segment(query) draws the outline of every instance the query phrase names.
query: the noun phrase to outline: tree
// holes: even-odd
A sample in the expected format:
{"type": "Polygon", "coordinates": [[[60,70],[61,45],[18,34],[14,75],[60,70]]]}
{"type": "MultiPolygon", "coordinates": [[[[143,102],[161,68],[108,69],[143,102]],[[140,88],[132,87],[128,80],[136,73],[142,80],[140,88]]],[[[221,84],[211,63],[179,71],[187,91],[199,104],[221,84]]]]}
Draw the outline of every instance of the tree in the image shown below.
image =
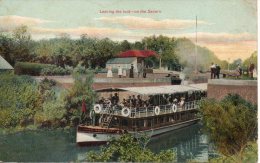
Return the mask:
{"type": "Polygon", "coordinates": [[[5,60],[9,63],[14,66],[15,62],[14,49],[14,42],[12,38],[8,35],[6,35],[2,33],[0,35],[0,53],[5,60]]]}
{"type": "Polygon", "coordinates": [[[240,58],[235,60],[229,65],[229,67],[232,71],[233,70],[237,68],[239,64],[241,66],[242,64],[242,60],[240,58]]]}
{"type": "Polygon", "coordinates": [[[243,64],[243,68],[245,69],[249,68],[251,62],[252,63],[253,63],[257,69],[257,51],[253,52],[255,53],[252,53],[250,57],[244,60],[243,64]]]}
{"type": "Polygon", "coordinates": [[[73,125],[77,125],[78,124],[80,120],[82,100],[84,99],[86,101],[86,105],[88,106],[87,112],[89,113],[90,109],[92,106],[96,97],[96,95],[92,88],[93,79],[94,75],[93,71],[89,69],[85,69],[79,62],[79,65],[75,68],[73,73],[74,83],[73,87],[70,89],[68,93],[66,98],[67,104],[66,103],[67,113],[67,119],[70,120],[73,125]]]}
{"type": "Polygon", "coordinates": [[[131,50],[131,45],[127,40],[123,40],[125,41],[122,41],[120,45],[121,47],[121,51],[124,51],[122,52],[129,50],[131,50]]]}
{"type": "MultiPolygon", "coordinates": [[[[96,153],[92,151],[87,153],[87,161],[96,162],[112,161],[119,162],[173,162],[175,157],[175,153],[172,152],[174,151],[169,150],[165,151],[161,151],[159,154],[155,154],[150,150],[142,146],[142,144],[140,143],[133,137],[129,134],[124,134],[118,139],[112,139],[109,143],[109,145],[102,148],[101,147],[101,151],[96,153]]],[[[142,138],[146,139],[148,138],[144,137],[142,138]]]]}
{"type": "Polygon", "coordinates": [[[22,26],[15,29],[12,34],[14,43],[14,52],[15,62],[18,61],[29,61],[34,57],[32,53],[33,41],[31,40],[31,36],[28,30],[28,27],[26,26],[22,26]]]}
{"type": "Polygon", "coordinates": [[[257,107],[241,98],[239,95],[227,95],[223,100],[219,101],[212,99],[204,100],[200,105],[200,112],[205,129],[209,135],[210,139],[214,142],[218,151],[225,156],[230,157],[236,162],[242,162],[244,156],[243,155],[247,147],[249,142],[255,140],[257,135],[257,107]]]}
{"type": "MultiPolygon", "coordinates": [[[[142,43],[147,49],[155,51],[159,54],[162,61],[162,65],[171,68],[169,69],[173,69],[176,67],[180,65],[179,62],[179,58],[176,54],[176,47],[175,38],[171,38],[164,36],[161,35],[157,37],[156,36],[146,37],[142,40],[142,43]]],[[[151,62],[157,63],[157,67],[159,64],[159,59],[154,57],[148,60],[151,62]]]]}

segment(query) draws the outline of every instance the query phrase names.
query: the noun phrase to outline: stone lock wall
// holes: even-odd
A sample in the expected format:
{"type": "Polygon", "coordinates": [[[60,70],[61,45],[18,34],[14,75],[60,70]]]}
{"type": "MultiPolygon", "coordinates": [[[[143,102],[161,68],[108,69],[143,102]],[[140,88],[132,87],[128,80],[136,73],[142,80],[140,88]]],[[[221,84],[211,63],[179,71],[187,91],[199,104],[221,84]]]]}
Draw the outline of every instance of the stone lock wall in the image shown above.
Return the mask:
{"type": "Polygon", "coordinates": [[[257,81],[255,80],[235,80],[217,79],[209,79],[208,82],[208,98],[214,98],[218,100],[220,100],[226,96],[227,95],[231,93],[239,94],[242,97],[248,101],[253,102],[251,103],[257,104],[257,81]]]}

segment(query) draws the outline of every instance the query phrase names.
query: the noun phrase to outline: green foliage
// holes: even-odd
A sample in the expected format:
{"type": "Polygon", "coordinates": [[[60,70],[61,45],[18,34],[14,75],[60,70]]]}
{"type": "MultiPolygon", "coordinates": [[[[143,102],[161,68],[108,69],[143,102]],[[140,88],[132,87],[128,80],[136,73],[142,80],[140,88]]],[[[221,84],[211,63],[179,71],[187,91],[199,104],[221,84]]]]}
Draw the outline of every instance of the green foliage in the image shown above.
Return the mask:
{"type": "Polygon", "coordinates": [[[171,152],[170,150],[166,151],[162,151],[158,154],[155,154],[148,149],[147,148],[143,148],[142,146],[135,138],[128,134],[124,134],[118,139],[112,139],[108,146],[103,147],[100,152],[96,153],[96,152],[91,151],[87,153],[87,161],[96,162],[110,161],[123,162],[173,162],[175,157],[175,155],[172,150],[171,152]]]}
{"type": "MultiPolygon", "coordinates": [[[[256,142],[249,142],[247,145],[247,147],[245,149],[242,162],[247,163],[253,163],[257,162],[258,158],[258,153],[257,155],[258,151],[257,144],[256,142]]],[[[223,162],[228,163],[237,163],[237,158],[240,156],[235,155],[231,157],[223,156],[221,156],[216,158],[210,159],[210,162],[215,163],[223,162]]]]}
{"type": "Polygon", "coordinates": [[[20,129],[29,126],[31,126],[30,128],[36,128],[36,126],[51,127],[56,127],[63,126],[67,123],[63,119],[66,112],[67,111],[65,106],[66,104],[65,99],[66,93],[61,92],[57,95],[55,87],[56,83],[51,80],[45,79],[41,82],[39,84],[29,76],[19,76],[11,74],[0,74],[0,128],[10,129],[11,128],[15,128],[20,129]],[[45,124],[49,124],[46,126],[45,124]]]}
{"type": "MultiPolygon", "coordinates": [[[[156,36],[146,37],[142,40],[142,44],[144,44],[147,48],[147,49],[156,51],[157,53],[158,54],[159,54],[162,61],[162,65],[165,66],[169,67],[171,69],[176,69],[180,66],[179,62],[179,58],[176,54],[176,45],[175,38],[171,38],[164,36],[161,35],[157,37],[156,36]]],[[[159,64],[159,58],[150,58],[151,60],[147,61],[154,64],[153,66],[158,66],[159,64]]]]}
{"type": "Polygon", "coordinates": [[[250,63],[253,63],[257,69],[258,66],[257,65],[258,61],[257,63],[257,54],[258,56],[257,51],[253,52],[255,53],[252,53],[250,57],[244,60],[243,65],[243,69],[248,69],[250,65],[250,63]]]}
{"type": "Polygon", "coordinates": [[[55,81],[44,78],[39,84],[39,90],[41,93],[41,97],[43,102],[43,106],[41,110],[36,113],[34,117],[35,122],[41,126],[45,126],[43,125],[47,123],[49,124],[45,127],[55,126],[53,127],[57,126],[58,121],[60,121],[64,116],[66,112],[66,106],[65,108],[66,103],[65,100],[66,92],[61,92],[60,95],[56,94],[57,90],[55,89],[56,83],[55,81]]]}
{"type": "Polygon", "coordinates": [[[242,63],[242,60],[241,59],[237,59],[235,60],[229,65],[229,69],[232,70],[236,70],[239,64],[241,67],[242,63]]]}
{"type": "Polygon", "coordinates": [[[55,75],[68,75],[72,72],[68,69],[64,68],[55,66],[56,67],[51,66],[50,67],[46,67],[42,69],[40,74],[43,75],[50,75],[48,76],[55,75]]]}
{"type": "Polygon", "coordinates": [[[55,100],[47,101],[43,103],[43,110],[36,113],[35,116],[36,123],[41,124],[45,122],[49,122],[50,124],[51,125],[55,123],[63,118],[65,113],[66,113],[65,105],[65,101],[64,103],[63,99],[58,99],[60,100],[55,100]]]}
{"type": "Polygon", "coordinates": [[[84,98],[86,102],[86,106],[88,106],[87,111],[90,111],[90,109],[96,98],[96,95],[92,88],[93,79],[94,75],[94,71],[89,69],[85,69],[81,64],[77,64],[79,65],[74,69],[73,73],[74,83],[73,87],[70,89],[66,97],[67,104],[66,105],[67,110],[68,108],[67,115],[69,117],[71,117],[70,122],[71,120],[74,125],[77,125],[72,121],[78,122],[80,118],[81,109],[80,109],[82,105],[82,101],[84,98]]]}
{"type": "Polygon", "coordinates": [[[45,64],[36,63],[24,62],[17,62],[15,65],[15,73],[19,75],[25,74],[30,75],[66,75],[71,73],[69,69],[67,69],[60,67],[55,66],[57,65],[45,64]]]}
{"type": "Polygon", "coordinates": [[[52,69],[56,67],[55,65],[45,64],[36,63],[24,62],[17,62],[15,65],[14,70],[15,68],[15,74],[21,75],[25,74],[30,75],[40,75],[41,71],[45,68],[49,68],[52,69]]]}
{"type": "MultiPolygon", "coordinates": [[[[195,44],[190,40],[186,38],[170,38],[166,36],[152,36],[144,37],[141,42],[138,41],[131,43],[126,40],[120,42],[116,42],[106,38],[103,39],[91,38],[84,34],[78,39],[71,39],[68,34],[63,34],[52,39],[35,41],[31,40],[31,36],[26,26],[21,26],[16,29],[10,34],[0,33],[0,53],[10,64],[14,66],[16,62],[33,62],[57,65],[59,67],[65,68],[67,65],[74,67],[80,63],[87,68],[93,68],[100,67],[105,68],[106,61],[111,58],[116,57],[119,52],[134,49],[142,50],[146,49],[156,51],[161,57],[162,61],[162,65],[174,70],[178,70],[182,67],[189,65],[194,65],[195,57],[194,59],[195,48],[195,44]]],[[[198,55],[197,60],[199,71],[207,71],[212,61],[213,62],[219,64],[223,70],[228,68],[228,61],[222,61],[217,58],[212,51],[204,47],[197,46],[198,55]]],[[[58,75],[67,74],[64,69],[58,68],[54,71],[51,71],[51,68],[46,68],[48,69],[43,71],[43,74],[58,75]]],[[[253,63],[257,64],[256,51],[251,57],[245,60],[243,64],[244,68],[247,68],[250,61],[253,60],[253,63]]],[[[147,63],[151,66],[158,67],[159,63],[159,58],[149,58],[147,63]]]]}
{"type": "Polygon", "coordinates": [[[242,161],[244,151],[247,146],[248,142],[256,139],[257,133],[256,135],[257,127],[257,107],[241,98],[239,95],[230,94],[223,99],[219,102],[213,99],[203,100],[200,106],[200,113],[202,117],[202,121],[205,127],[205,129],[209,134],[210,139],[213,141],[216,146],[218,151],[222,154],[226,156],[230,156],[237,155],[239,156],[237,161],[242,161]]]}
{"type": "Polygon", "coordinates": [[[18,76],[10,74],[0,74],[0,120],[0,126],[5,128],[14,127],[18,125],[25,125],[31,122],[36,111],[40,110],[42,106],[42,102],[40,96],[40,94],[37,89],[37,83],[31,78],[27,76],[18,76]]]}

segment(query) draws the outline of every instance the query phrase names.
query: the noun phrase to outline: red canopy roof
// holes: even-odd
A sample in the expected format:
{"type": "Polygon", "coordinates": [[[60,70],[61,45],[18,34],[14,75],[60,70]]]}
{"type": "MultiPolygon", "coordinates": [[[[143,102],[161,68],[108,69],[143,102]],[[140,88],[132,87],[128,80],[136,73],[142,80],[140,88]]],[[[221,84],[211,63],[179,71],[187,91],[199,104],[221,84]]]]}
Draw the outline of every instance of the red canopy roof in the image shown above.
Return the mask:
{"type": "Polygon", "coordinates": [[[152,56],[156,56],[158,55],[154,52],[156,51],[148,50],[130,50],[123,52],[118,55],[118,57],[124,58],[127,57],[140,57],[144,58],[152,56]]]}

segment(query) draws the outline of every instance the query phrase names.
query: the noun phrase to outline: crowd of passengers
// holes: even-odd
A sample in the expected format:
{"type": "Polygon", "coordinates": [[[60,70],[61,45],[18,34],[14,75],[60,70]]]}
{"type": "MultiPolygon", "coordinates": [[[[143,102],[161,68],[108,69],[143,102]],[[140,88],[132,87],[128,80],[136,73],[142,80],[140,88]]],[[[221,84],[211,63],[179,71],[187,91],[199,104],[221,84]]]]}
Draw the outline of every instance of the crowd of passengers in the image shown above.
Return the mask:
{"type": "Polygon", "coordinates": [[[164,95],[154,95],[153,97],[151,94],[147,100],[142,99],[142,96],[138,95],[137,96],[133,95],[128,97],[126,100],[124,97],[122,101],[119,101],[119,97],[117,93],[114,93],[114,95],[110,94],[109,98],[107,98],[101,97],[101,98],[98,103],[104,106],[105,107],[111,107],[115,106],[121,108],[125,107],[132,108],[137,108],[154,106],[163,105],[170,105],[175,104],[179,106],[182,106],[186,102],[197,100],[199,100],[204,97],[206,97],[206,92],[193,92],[191,95],[185,94],[164,95]]]}

